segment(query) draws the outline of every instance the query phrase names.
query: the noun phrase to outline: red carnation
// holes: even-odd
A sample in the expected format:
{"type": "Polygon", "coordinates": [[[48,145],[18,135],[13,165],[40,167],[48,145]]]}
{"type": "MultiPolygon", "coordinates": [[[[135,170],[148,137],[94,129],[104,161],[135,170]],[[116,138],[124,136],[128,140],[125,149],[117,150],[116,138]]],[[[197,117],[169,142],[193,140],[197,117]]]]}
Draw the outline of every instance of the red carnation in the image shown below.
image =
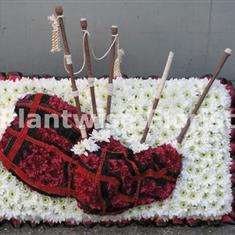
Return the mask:
{"type": "Polygon", "coordinates": [[[39,182],[45,185],[54,186],[59,186],[63,185],[63,181],[64,175],[63,171],[64,167],[64,161],[57,155],[56,154],[45,149],[33,144],[30,144],[23,154],[23,158],[19,165],[20,168],[28,175],[31,180],[39,182]]]}
{"type": "Polygon", "coordinates": [[[180,172],[182,166],[181,159],[182,158],[179,154],[175,148],[174,148],[169,144],[164,144],[154,149],[154,151],[156,154],[156,156],[154,160],[161,163],[162,164],[172,173],[179,173],[179,170],[180,172]]]}

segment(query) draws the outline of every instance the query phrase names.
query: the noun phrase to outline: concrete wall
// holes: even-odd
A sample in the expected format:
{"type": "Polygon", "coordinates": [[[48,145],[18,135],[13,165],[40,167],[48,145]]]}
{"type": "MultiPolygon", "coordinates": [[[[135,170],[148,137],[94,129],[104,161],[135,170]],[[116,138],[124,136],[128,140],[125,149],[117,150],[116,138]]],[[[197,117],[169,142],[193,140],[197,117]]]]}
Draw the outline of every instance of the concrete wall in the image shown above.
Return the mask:
{"type": "MultiPolygon", "coordinates": [[[[110,27],[113,23],[119,26],[120,42],[126,53],[123,62],[122,71],[130,76],[138,75],[145,76],[152,74],[161,74],[169,50],[174,50],[176,55],[171,75],[176,76],[199,76],[212,71],[222,54],[224,48],[229,47],[235,50],[235,0],[115,0],[99,0],[73,1],[69,0],[59,1],[33,0],[0,0],[0,71],[21,71],[26,74],[42,74],[65,75],[61,53],[53,55],[50,52],[50,29],[47,18],[54,11],[54,7],[59,4],[63,5],[66,18],[66,24],[68,36],[76,68],[81,66],[81,42],[82,34],[80,30],[79,20],[82,16],[88,19],[89,29],[92,34],[92,40],[97,54],[103,54],[110,41],[110,27]]],[[[229,61],[221,75],[235,81],[235,55],[229,61]]],[[[108,73],[108,61],[104,62],[94,63],[96,76],[108,73]]]]}

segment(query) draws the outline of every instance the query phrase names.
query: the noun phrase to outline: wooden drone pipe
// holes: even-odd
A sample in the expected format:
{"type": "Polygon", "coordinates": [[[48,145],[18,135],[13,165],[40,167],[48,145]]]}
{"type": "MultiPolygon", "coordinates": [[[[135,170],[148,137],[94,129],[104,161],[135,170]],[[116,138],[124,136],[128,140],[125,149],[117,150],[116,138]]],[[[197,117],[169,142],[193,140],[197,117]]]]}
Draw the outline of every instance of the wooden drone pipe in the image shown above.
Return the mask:
{"type": "MultiPolygon", "coordinates": [[[[59,18],[58,19],[59,24],[60,26],[61,32],[64,48],[64,52],[65,56],[70,55],[70,51],[69,47],[65,30],[64,22],[62,17],[59,16],[62,16],[63,14],[63,9],[61,6],[57,6],[55,9],[56,14],[59,18]]],[[[72,62],[71,60],[68,64],[66,60],[68,71],[69,71],[69,75],[71,79],[72,87],[72,89],[74,93],[77,92],[78,95],[78,91],[76,84],[74,74],[73,64],[70,62],[72,62]]],[[[79,98],[79,96],[77,95],[78,96],[74,97],[77,109],[79,116],[81,116],[82,115],[81,110],[79,98]]]]}
{"type": "Polygon", "coordinates": [[[105,124],[109,122],[109,116],[111,113],[112,94],[113,85],[114,73],[114,69],[116,54],[116,45],[117,41],[114,42],[115,39],[116,41],[116,39],[118,32],[118,27],[114,25],[111,28],[112,37],[112,41],[111,44],[114,43],[111,49],[110,58],[110,72],[108,82],[108,89],[107,104],[105,120],[105,124]]]}
{"type": "Polygon", "coordinates": [[[141,137],[140,143],[143,144],[146,140],[150,127],[150,125],[152,121],[154,113],[158,105],[161,95],[162,92],[166,81],[168,77],[171,65],[173,60],[174,54],[172,51],[170,51],[168,57],[163,74],[162,75],[159,86],[157,92],[153,101],[152,109],[149,116],[143,132],[142,139],[141,137]]]}
{"type": "Polygon", "coordinates": [[[84,38],[85,36],[84,41],[85,57],[87,69],[88,80],[90,88],[91,99],[93,116],[94,120],[94,127],[97,129],[99,125],[97,108],[95,92],[94,84],[94,80],[92,67],[90,51],[89,46],[88,34],[85,32],[87,29],[87,21],[85,18],[81,18],[80,21],[81,28],[83,32],[84,38]]]}
{"type": "Polygon", "coordinates": [[[192,119],[197,113],[207,95],[213,83],[221,71],[223,67],[229,56],[231,56],[232,52],[232,50],[228,48],[224,50],[224,54],[219,64],[216,68],[213,74],[213,76],[209,81],[201,96],[200,95],[199,99],[191,113],[191,115],[189,116],[185,125],[182,129],[178,137],[177,138],[178,143],[181,144],[190,126],[192,119]]]}
{"type": "MultiPolygon", "coordinates": [[[[74,75],[74,71],[72,61],[71,55],[67,39],[64,22],[63,17],[63,10],[62,6],[58,6],[55,8],[55,12],[58,18],[58,20],[61,32],[64,49],[64,54],[66,62],[66,66],[69,72],[69,74],[71,82],[72,87],[72,91],[74,98],[77,110],[79,117],[83,116],[82,115],[80,102],[79,97],[78,90],[75,79],[74,75]]],[[[86,138],[86,131],[84,127],[82,131],[81,129],[82,138],[86,138]]]]}

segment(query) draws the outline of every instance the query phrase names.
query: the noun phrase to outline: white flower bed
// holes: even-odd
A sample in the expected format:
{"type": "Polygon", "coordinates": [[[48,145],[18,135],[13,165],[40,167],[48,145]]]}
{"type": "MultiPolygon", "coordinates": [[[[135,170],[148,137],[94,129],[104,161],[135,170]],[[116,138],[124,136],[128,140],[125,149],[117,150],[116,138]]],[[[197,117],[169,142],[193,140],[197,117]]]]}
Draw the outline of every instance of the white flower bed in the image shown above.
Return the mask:
{"type": "MultiPolygon", "coordinates": [[[[216,219],[231,211],[232,194],[229,167],[231,161],[229,151],[230,139],[229,135],[230,129],[230,97],[223,85],[216,81],[213,86],[198,115],[194,120],[182,145],[177,147],[183,155],[183,168],[172,195],[162,203],[157,202],[149,205],[136,207],[116,216],[96,216],[86,214],[76,206],[76,199],[48,197],[32,190],[15,177],[0,164],[0,216],[7,219],[16,218],[38,222],[47,220],[55,222],[70,221],[80,222],[89,221],[95,222],[113,220],[111,221],[147,218],[159,216],[167,220],[174,217],[185,218],[216,219]]],[[[130,79],[126,80],[120,78],[114,81],[114,95],[112,103],[112,114],[110,128],[111,134],[127,146],[137,147],[133,144],[140,140],[143,128],[152,104],[152,99],[159,83],[155,80],[130,79]]],[[[186,120],[188,114],[207,83],[207,79],[189,78],[191,79],[173,79],[167,82],[147,139],[147,145],[155,146],[175,140],[186,120]]],[[[15,117],[14,108],[16,101],[27,94],[41,92],[49,94],[55,94],[72,104],[74,103],[71,93],[70,81],[66,80],[57,81],[53,79],[30,80],[25,78],[18,82],[0,81],[0,138],[15,117]]],[[[95,82],[98,110],[102,118],[107,96],[107,79],[101,79],[95,82]]],[[[88,82],[84,79],[77,81],[80,93],[80,98],[83,111],[90,112],[91,108],[88,82]]]]}

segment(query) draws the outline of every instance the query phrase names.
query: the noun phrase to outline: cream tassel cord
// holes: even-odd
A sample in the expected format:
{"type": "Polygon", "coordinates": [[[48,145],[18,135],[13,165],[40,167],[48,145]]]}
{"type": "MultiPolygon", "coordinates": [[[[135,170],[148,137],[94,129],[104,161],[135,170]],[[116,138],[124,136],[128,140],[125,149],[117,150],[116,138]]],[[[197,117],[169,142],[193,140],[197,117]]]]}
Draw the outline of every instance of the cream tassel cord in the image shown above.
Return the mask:
{"type": "Polygon", "coordinates": [[[61,51],[60,38],[59,27],[58,18],[63,18],[63,15],[59,16],[56,17],[54,14],[48,17],[48,18],[50,22],[52,28],[51,41],[51,51],[52,53],[61,51]]]}
{"type": "Polygon", "coordinates": [[[122,76],[121,72],[121,68],[122,58],[125,53],[123,49],[119,47],[119,38],[117,38],[116,54],[116,58],[114,64],[114,77],[117,78],[115,77],[120,77],[122,76]]]}

